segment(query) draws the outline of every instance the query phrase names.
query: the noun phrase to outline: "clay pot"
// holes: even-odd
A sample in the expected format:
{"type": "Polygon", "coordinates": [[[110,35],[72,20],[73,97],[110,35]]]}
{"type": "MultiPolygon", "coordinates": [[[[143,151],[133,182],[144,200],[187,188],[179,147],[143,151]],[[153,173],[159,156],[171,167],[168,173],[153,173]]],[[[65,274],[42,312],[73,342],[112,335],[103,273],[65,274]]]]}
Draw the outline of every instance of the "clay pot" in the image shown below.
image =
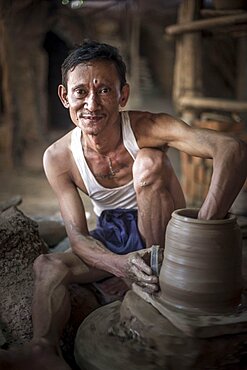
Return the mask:
{"type": "Polygon", "coordinates": [[[234,215],[229,214],[224,220],[201,220],[197,219],[198,209],[181,209],[173,212],[172,217],[167,227],[164,258],[160,274],[161,300],[170,306],[189,311],[195,311],[201,313],[223,313],[232,311],[240,304],[242,287],[242,274],[241,270],[242,260],[242,241],[241,232],[234,215]]]}

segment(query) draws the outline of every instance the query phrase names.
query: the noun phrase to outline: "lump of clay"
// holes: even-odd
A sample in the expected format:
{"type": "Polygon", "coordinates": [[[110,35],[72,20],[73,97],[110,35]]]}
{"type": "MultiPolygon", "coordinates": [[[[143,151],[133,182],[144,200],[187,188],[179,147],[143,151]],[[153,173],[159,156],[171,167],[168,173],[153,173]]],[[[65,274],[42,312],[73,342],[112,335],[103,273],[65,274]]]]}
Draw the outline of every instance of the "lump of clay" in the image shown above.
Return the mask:
{"type": "Polygon", "coordinates": [[[31,311],[31,304],[33,292],[33,273],[32,266],[34,261],[40,254],[48,252],[47,247],[39,235],[38,229],[38,225],[16,208],[12,207],[0,213],[0,294],[1,298],[0,303],[0,318],[2,326],[2,331],[8,345],[13,344],[20,344],[29,340],[32,334],[31,311]]]}

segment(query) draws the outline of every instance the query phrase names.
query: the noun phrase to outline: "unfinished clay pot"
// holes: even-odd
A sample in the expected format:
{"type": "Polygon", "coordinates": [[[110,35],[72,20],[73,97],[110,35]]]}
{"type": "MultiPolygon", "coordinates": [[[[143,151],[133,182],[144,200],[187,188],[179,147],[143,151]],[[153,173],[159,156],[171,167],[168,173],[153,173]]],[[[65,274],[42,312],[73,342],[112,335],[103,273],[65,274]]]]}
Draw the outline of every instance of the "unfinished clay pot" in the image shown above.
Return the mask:
{"type": "Polygon", "coordinates": [[[161,300],[170,306],[189,311],[203,313],[219,313],[230,312],[240,304],[242,287],[242,274],[241,270],[242,254],[242,243],[241,232],[234,215],[229,214],[225,219],[219,220],[201,220],[197,219],[198,209],[181,209],[173,212],[172,217],[167,227],[164,259],[160,273],[161,300]]]}

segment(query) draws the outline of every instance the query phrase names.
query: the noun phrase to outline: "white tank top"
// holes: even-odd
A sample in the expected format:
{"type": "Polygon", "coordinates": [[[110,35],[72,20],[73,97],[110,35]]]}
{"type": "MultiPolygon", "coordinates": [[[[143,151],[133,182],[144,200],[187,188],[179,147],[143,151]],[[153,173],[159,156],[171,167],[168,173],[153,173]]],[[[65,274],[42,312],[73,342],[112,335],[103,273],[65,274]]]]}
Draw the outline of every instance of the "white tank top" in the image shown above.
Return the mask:
{"type": "MultiPolygon", "coordinates": [[[[77,166],[86,188],[89,196],[92,201],[95,214],[99,217],[103,210],[120,208],[127,209],[136,209],[137,205],[136,196],[132,180],[127,184],[114,188],[108,188],[104,187],[97,182],[86,161],[81,142],[81,137],[82,133],[81,128],[77,127],[73,129],[71,136],[71,148],[75,162],[77,166]]],[[[135,160],[137,153],[139,149],[133,132],[130,123],[129,115],[127,111],[121,113],[122,131],[123,143],[125,147],[134,160],[135,160]]]]}

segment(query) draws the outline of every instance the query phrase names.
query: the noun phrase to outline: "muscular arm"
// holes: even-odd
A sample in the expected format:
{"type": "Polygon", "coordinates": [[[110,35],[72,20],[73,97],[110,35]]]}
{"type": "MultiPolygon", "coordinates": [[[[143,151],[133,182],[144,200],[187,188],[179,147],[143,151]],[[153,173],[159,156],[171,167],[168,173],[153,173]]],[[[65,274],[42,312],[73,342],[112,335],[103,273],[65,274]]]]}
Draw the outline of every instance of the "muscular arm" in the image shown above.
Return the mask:
{"type": "Polygon", "coordinates": [[[115,266],[115,259],[117,256],[106,249],[101,243],[90,236],[89,233],[86,219],[84,206],[77,188],[71,178],[70,169],[66,168],[69,159],[64,158],[64,152],[58,153],[60,151],[51,147],[44,153],[44,167],[47,178],[58,199],[61,212],[73,252],[79,256],[83,261],[89,265],[98,269],[107,271],[116,275],[119,275],[115,266]]]}
{"type": "MultiPolygon", "coordinates": [[[[191,137],[191,142],[193,146],[193,151],[187,150],[191,154],[213,159],[213,172],[208,192],[199,212],[199,218],[206,219],[221,219],[225,217],[238,193],[241,190],[247,174],[246,167],[247,154],[246,145],[242,142],[232,137],[217,133],[211,130],[194,130],[189,129],[188,141],[191,137]]],[[[190,146],[190,141],[184,145],[183,151],[186,151],[186,146],[190,146]]]]}
{"type": "Polygon", "coordinates": [[[247,175],[247,145],[240,140],[232,136],[217,132],[212,130],[193,128],[187,125],[183,122],[168,115],[161,114],[159,115],[151,115],[149,118],[149,126],[143,130],[148,138],[147,142],[137,128],[137,135],[140,139],[141,146],[158,146],[166,144],[170,147],[172,147],[191,155],[206,158],[211,158],[213,161],[213,173],[208,193],[199,213],[199,218],[208,219],[217,219],[224,218],[237,195],[242,187],[247,175]]]}
{"type": "Polygon", "coordinates": [[[57,150],[53,147],[49,147],[44,154],[44,167],[47,178],[52,188],[56,194],[59,202],[61,212],[73,252],[87,264],[99,270],[103,270],[116,276],[132,280],[136,282],[140,282],[152,291],[157,290],[157,278],[152,275],[151,268],[145,264],[141,257],[137,253],[132,255],[118,255],[106,249],[104,245],[99,241],[93,238],[89,235],[84,206],[80,196],[78,190],[71,177],[68,158],[64,158],[64,151],[57,150]]]}

